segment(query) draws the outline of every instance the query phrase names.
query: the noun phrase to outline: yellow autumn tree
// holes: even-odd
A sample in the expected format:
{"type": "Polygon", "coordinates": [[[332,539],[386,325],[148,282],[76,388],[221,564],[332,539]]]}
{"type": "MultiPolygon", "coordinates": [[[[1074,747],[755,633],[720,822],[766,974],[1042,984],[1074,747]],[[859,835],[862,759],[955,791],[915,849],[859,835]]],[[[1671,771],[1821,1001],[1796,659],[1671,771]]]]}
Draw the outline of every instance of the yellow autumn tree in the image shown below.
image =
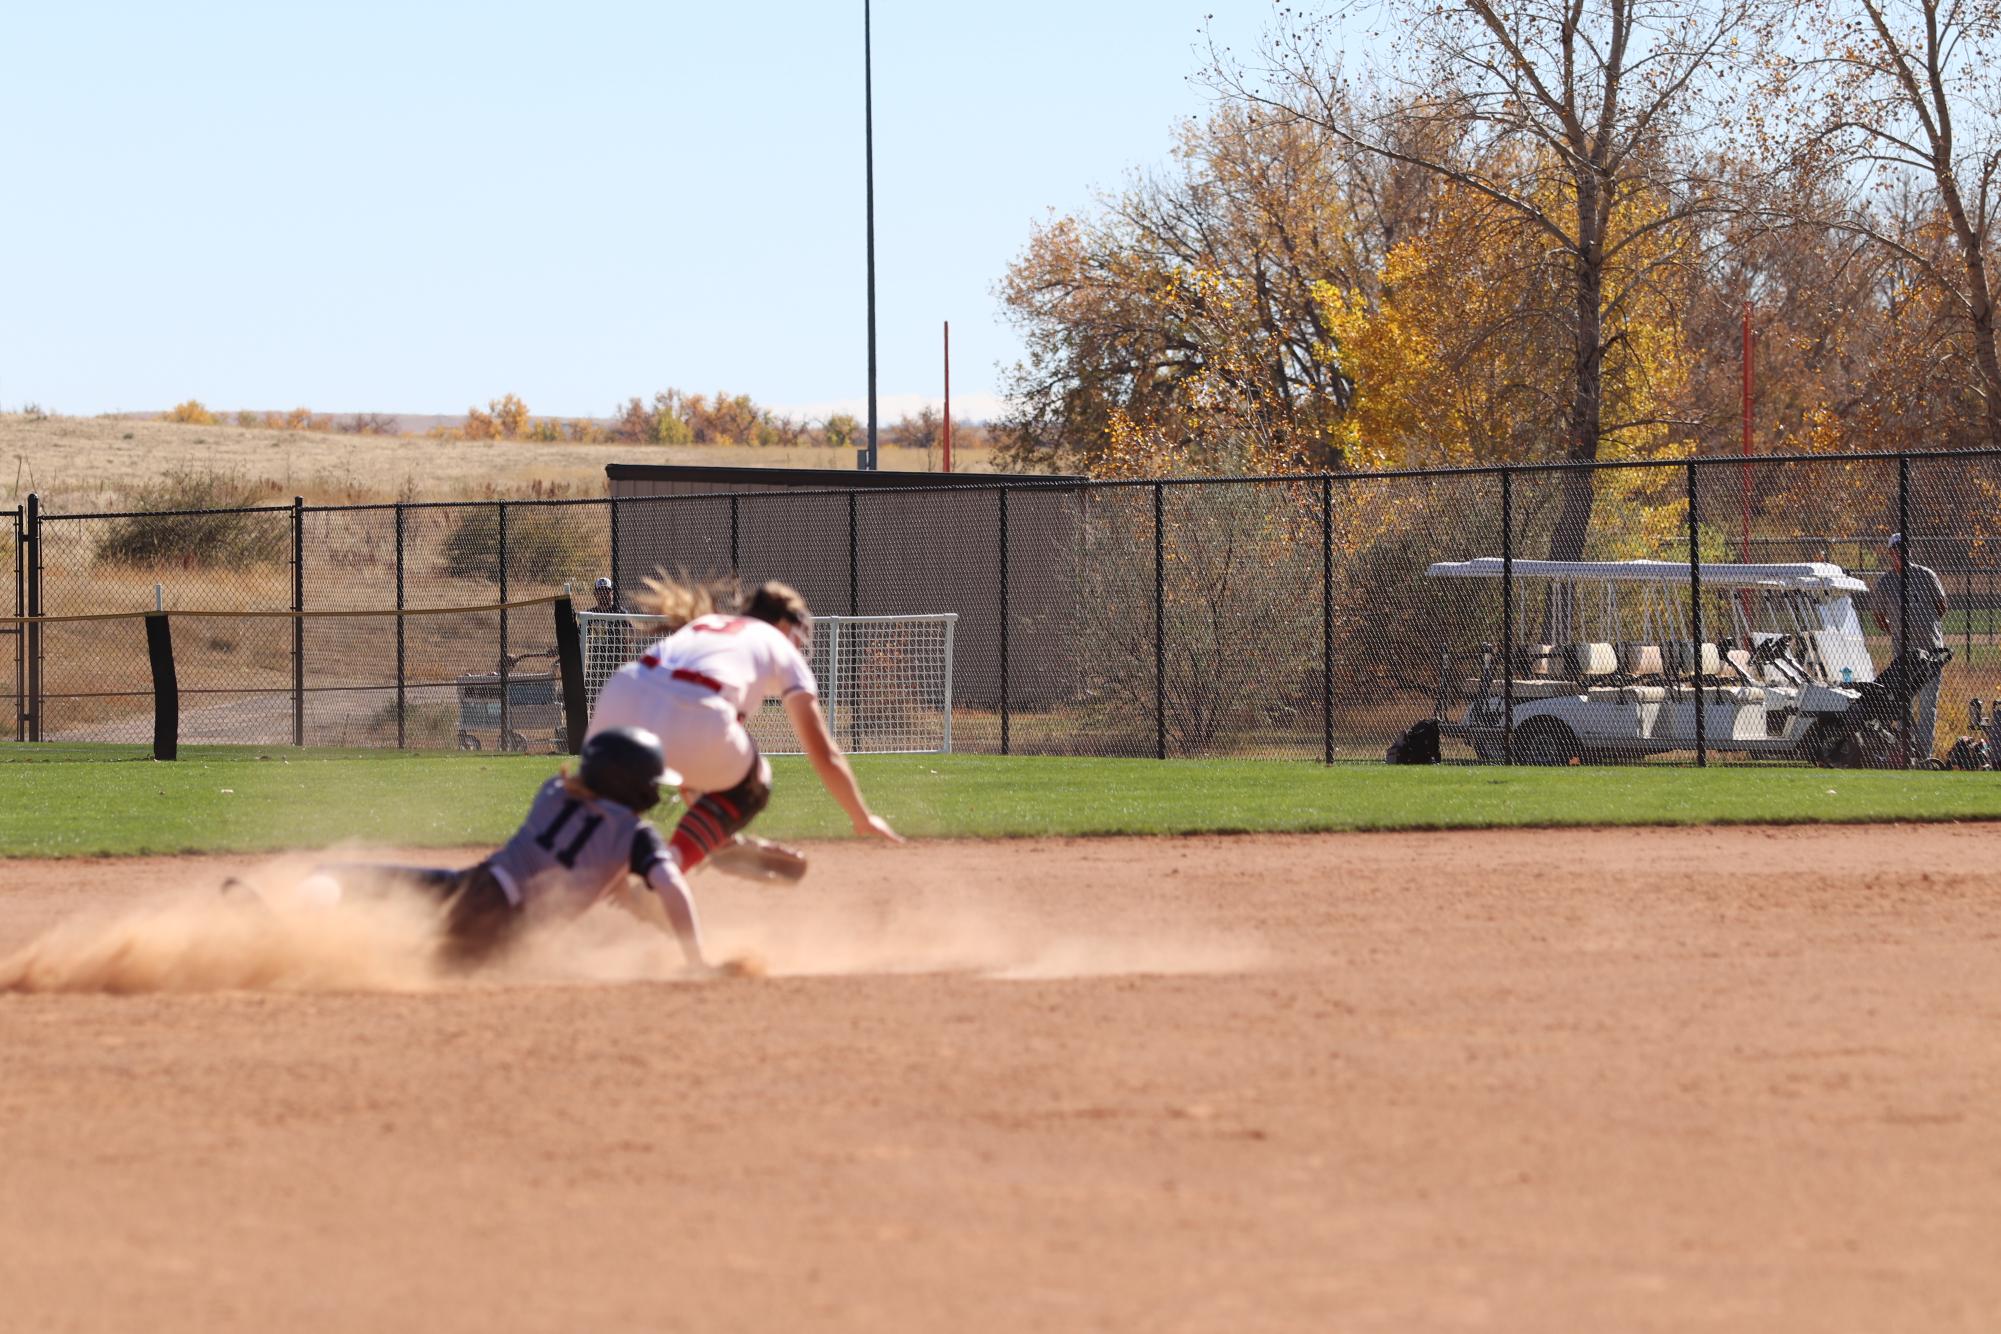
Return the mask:
{"type": "Polygon", "coordinates": [[[1185,325],[1200,321],[1206,329],[1202,355],[1171,375],[1162,375],[1149,393],[1106,408],[1103,444],[1087,461],[1090,474],[1102,478],[1151,477],[1200,473],[1270,475],[1304,471],[1324,457],[1324,445],[1332,438],[1325,415],[1271,410],[1267,368],[1271,347],[1253,281],[1213,269],[1175,269],[1148,278],[1154,309],[1185,325]]]}
{"type": "Polygon", "coordinates": [[[527,432],[531,418],[531,414],[522,399],[513,393],[507,393],[497,399],[490,401],[488,407],[495,429],[501,438],[516,439],[527,432]]]}
{"type": "Polygon", "coordinates": [[[311,409],[301,406],[285,412],[272,411],[264,413],[261,420],[261,425],[268,429],[291,431],[301,431],[313,429],[314,419],[311,409]]]}
{"type": "Polygon", "coordinates": [[[1351,201],[1402,196],[1337,153],[1313,130],[1227,109],[1185,130],[1169,168],[1136,178],[1086,216],[1057,218],[1038,228],[1001,283],[1000,298],[1023,334],[1027,356],[1008,376],[1013,408],[1000,425],[1003,459],[1012,466],[1082,468],[1104,476],[1131,476],[1150,467],[1185,474],[1288,467],[1297,458],[1319,469],[1343,464],[1326,449],[1325,428],[1345,404],[1347,385],[1313,347],[1323,339],[1312,283],[1331,277],[1348,283],[1369,267],[1378,225],[1351,217],[1351,201]]]}
{"type": "Polygon", "coordinates": [[[196,399],[190,399],[177,405],[164,415],[164,420],[176,423],[198,425],[217,425],[220,419],[196,399]]]}
{"type": "MultiPolygon", "coordinates": [[[[1330,339],[1322,350],[1355,386],[1349,410],[1335,427],[1338,450],[1351,461],[1375,469],[1481,465],[1559,460],[1571,451],[1562,429],[1572,380],[1573,315],[1561,265],[1535,230],[1464,187],[1450,186],[1429,226],[1388,251],[1371,293],[1324,284],[1318,290],[1330,339]]],[[[1661,225],[1661,207],[1636,190],[1613,211],[1609,236],[1616,258],[1605,266],[1603,329],[1603,427],[1597,454],[1603,460],[1680,457],[1690,452],[1687,434],[1678,429],[1692,361],[1670,285],[1659,280],[1695,242],[1686,229],[1661,225]]],[[[1595,486],[1609,510],[1594,527],[1594,555],[1643,555],[1670,547],[1687,510],[1658,471],[1610,470],[1599,474],[1595,486]]]]}

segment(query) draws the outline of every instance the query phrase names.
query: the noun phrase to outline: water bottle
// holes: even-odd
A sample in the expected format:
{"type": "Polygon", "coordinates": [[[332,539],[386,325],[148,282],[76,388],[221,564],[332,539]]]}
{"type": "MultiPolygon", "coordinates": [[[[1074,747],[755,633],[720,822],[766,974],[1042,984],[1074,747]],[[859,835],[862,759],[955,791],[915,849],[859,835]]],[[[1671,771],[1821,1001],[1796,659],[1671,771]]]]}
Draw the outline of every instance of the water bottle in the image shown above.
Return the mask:
{"type": "Polygon", "coordinates": [[[1851,686],[1853,682],[1853,669],[1845,666],[1841,668],[1840,674],[1842,686],[1851,686]]]}

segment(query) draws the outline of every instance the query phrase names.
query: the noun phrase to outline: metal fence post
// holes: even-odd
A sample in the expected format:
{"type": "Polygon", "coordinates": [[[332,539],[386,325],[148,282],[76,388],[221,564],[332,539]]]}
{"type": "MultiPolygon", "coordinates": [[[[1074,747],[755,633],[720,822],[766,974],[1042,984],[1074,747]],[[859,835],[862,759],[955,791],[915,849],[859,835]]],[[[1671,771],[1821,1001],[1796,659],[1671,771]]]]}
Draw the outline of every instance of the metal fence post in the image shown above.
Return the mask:
{"type": "Polygon", "coordinates": [[[1703,691],[1701,650],[1704,640],[1699,533],[1697,466],[1691,461],[1687,466],[1687,520],[1691,582],[1691,626],[1692,632],[1690,678],[1693,687],[1698,768],[1707,766],[1706,729],[1706,705],[1703,691]]]}
{"type": "MultiPolygon", "coordinates": [[[[847,493],[849,546],[849,615],[859,617],[858,506],[858,493],[851,488],[847,493]]],[[[850,726],[849,750],[856,751],[861,750],[863,717],[861,708],[851,707],[849,712],[850,726]]],[[[859,659],[860,643],[851,648],[851,654],[859,659]]]]}
{"type": "Polygon", "coordinates": [[[179,695],[176,670],[171,642],[170,618],[162,611],[146,615],[144,622],[153,690],[154,716],[152,756],[159,761],[177,760],[179,723],[179,695]]]}
{"type": "Polygon", "coordinates": [[[397,745],[399,750],[407,748],[407,714],[406,629],[404,612],[406,601],[405,577],[406,573],[406,510],[403,502],[397,502],[394,510],[395,606],[398,614],[395,619],[396,659],[396,699],[397,745]]]}
{"type": "Polygon", "coordinates": [[[943,695],[942,753],[951,753],[953,748],[952,724],[953,709],[954,656],[957,614],[950,614],[944,623],[943,695]]]}
{"type": "MultiPolygon", "coordinates": [[[[1909,679],[1907,656],[1909,644],[1908,624],[1910,569],[1913,564],[1909,506],[1909,457],[1901,452],[1898,457],[1897,532],[1901,541],[1900,554],[1901,568],[1898,572],[1898,640],[1895,652],[1896,660],[1905,662],[1905,680],[1909,679]]],[[[1911,714],[1915,699],[1914,695],[1900,711],[1902,767],[1909,769],[1914,738],[1911,714]]]]}
{"type": "Polygon", "coordinates": [[[1323,696],[1323,763],[1331,765],[1335,759],[1333,684],[1333,597],[1332,475],[1323,475],[1321,479],[1322,649],[1321,671],[1323,696]]]}
{"type": "MultiPolygon", "coordinates": [[[[28,617],[38,618],[46,613],[44,581],[43,529],[39,495],[33,492],[28,496],[26,513],[28,556],[26,601],[28,617]]],[[[45,702],[43,696],[44,642],[43,628],[38,619],[30,621],[26,648],[28,681],[27,702],[29,740],[37,743],[43,739],[45,702]]]]}
{"type": "Polygon", "coordinates": [[[1153,489],[1155,560],[1154,608],[1155,614],[1155,680],[1156,758],[1166,758],[1165,683],[1164,561],[1164,484],[1156,482],[1153,489]]]}
{"type": "Polygon", "coordinates": [[[858,565],[857,494],[852,488],[847,494],[848,526],[848,576],[848,615],[859,615],[858,594],[859,571],[858,565]]]}
{"type": "MultiPolygon", "coordinates": [[[[12,516],[13,599],[12,614],[16,617],[24,616],[25,575],[24,568],[27,557],[24,508],[17,505],[12,516]]],[[[16,742],[25,740],[25,655],[26,625],[17,620],[13,627],[15,660],[12,732],[16,742]]]]}
{"type": "Polygon", "coordinates": [[[620,568],[620,513],[619,498],[615,495],[609,499],[609,577],[612,582],[613,601],[615,606],[623,606],[622,596],[624,588],[620,568]]]}
{"type": "Polygon", "coordinates": [[[836,728],[844,693],[839,669],[841,649],[843,618],[833,617],[827,625],[827,670],[819,682],[826,713],[826,720],[830,733],[836,728]]]}
{"type": "Polygon", "coordinates": [[[739,539],[740,535],[740,498],[733,494],[729,499],[730,513],[730,569],[733,582],[740,579],[739,539]]]}
{"type": "Polygon", "coordinates": [[[504,753],[510,748],[512,731],[511,726],[509,616],[504,606],[509,597],[509,508],[505,501],[497,505],[497,575],[498,599],[503,606],[499,613],[499,750],[504,753]]]}
{"type": "Polygon", "coordinates": [[[1503,631],[1502,635],[1503,739],[1502,757],[1505,764],[1514,764],[1514,676],[1516,655],[1514,601],[1513,471],[1503,469],[1501,479],[1503,631]]]}
{"type": "Polygon", "coordinates": [[[1011,612],[1009,578],[1009,487],[1003,485],[998,488],[999,617],[1000,731],[1000,754],[1011,754],[1009,656],[1011,612]]]}
{"type": "MultiPolygon", "coordinates": [[[[22,550],[19,559],[23,572],[25,614],[32,618],[44,615],[40,503],[39,494],[31,493],[26,501],[22,550]]],[[[42,627],[38,621],[30,621],[21,648],[23,659],[25,731],[27,740],[38,742],[42,739],[42,627]]]]}
{"type": "Polygon", "coordinates": [[[571,598],[567,594],[554,602],[553,612],[558,685],[563,721],[560,730],[567,753],[580,754],[588,725],[589,711],[580,626],[571,598]]]}
{"type": "Polygon", "coordinates": [[[304,594],[303,535],[304,503],[302,497],[295,496],[292,512],[292,560],[293,662],[292,704],[293,714],[293,746],[305,746],[305,707],[304,690],[305,670],[304,615],[304,594]]]}

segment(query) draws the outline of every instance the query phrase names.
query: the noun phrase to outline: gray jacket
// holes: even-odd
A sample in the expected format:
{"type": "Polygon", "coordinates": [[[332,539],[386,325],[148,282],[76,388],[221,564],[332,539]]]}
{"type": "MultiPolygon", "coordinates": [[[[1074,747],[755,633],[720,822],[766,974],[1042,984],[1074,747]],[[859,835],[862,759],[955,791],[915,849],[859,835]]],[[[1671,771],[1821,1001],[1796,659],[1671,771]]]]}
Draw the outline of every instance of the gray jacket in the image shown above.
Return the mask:
{"type": "MultiPolygon", "coordinates": [[[[1911,574],[1908,595],[1908,607],[1910,615],[1909,648],[1945,648],[1942,619],[1947,600],[1941,581],[1935,570],[1907,561],[1904,569],[1911,574]]],[[[1900,629],[1904,592],[1905,574],[1892,569],[1878,578],[1874,592],[1875,608],[1888,622],[1892,653],[1904,646],[1900,629]]]]}

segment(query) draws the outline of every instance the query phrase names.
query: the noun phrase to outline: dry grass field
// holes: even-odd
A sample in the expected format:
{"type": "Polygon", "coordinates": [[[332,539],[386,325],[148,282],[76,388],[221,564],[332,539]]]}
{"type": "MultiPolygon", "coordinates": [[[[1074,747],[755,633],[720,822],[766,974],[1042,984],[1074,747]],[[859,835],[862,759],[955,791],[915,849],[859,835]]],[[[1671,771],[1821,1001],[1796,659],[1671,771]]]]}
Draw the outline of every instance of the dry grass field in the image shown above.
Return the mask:
{"type": "MultiPolygon", "coordinates": [[[[314,504],[410,499],[437,500],[534,494],[585,497],[605,495],[604,466],[610,462],[805,468],[852,470],[854,457],[847,450],[609,444],[438,441],[419,437],[362,436],[123,419],[0,414],[0,507],[12,509],[34,490],[57,513],[117,508],[144,485],[177,471],[216,472],[265,485],[274,499],[299,495],[314,504]]],[[[925,471],[928,465],[923,451],[883,448],[885,470],[925,471]]],[[[960,470],[984,470],[987,459],[955,457],[960,470]]]]}
{"type": "Polygon", "coordinates": [[[696,886],[716,952],[763,957],[764,979],[676,981],[663,941],[607,910],[484,982],[436,981],[388,921],[244,917],[213,894],[242,857],[0,863],[1,991],[0,1026],[0,1123],[10,1187],[0,1193],[0,1328],[84,1331],[896,1331],[1986,1331],[2001,1325],[2001,1141],[1994,826],[1590,831],[815,845],[809,881],[788,893],[702,876],[696,886]]]}
{"type": "MultiPolygon", "coordinates": [[[[608,462],[643,462],[848,470],[854,458],[847,450],[455,441],[14,413],[0,415],[0,510],[11,510],[35,491],[51,514],[248,504],[283,505],[295,494],[316,505],[412,500],[603,497],[608,462]],[[178,474],[220,483],[165,483],[178,474]]],[[[190,566],[172,559],[123,563],[102,554],[117,525],[55,525],[45,528],[45,608],[56,615],[151,609],[158,594],[170,611],[195,608],[273,609],[290,604],[290,569],[280,560],[226,559],[190,566]]],[[[150,705],[147,665],[136,622],[51,626],[46,646],[51,735],[128,737],[144,731],[150,705]]],[[[284,689],[290,679],[289,629],[273,621],[207,626],[183,621],[177,644],[183,688],[284,689]]],[[[392,605],[393,574],[386,519],[325,515],[308,534],[312,607],[392,605]]],[[[410,606],[490,603],[498,592],[490,578],[459,577],[442,555],[459,516],[434,510],[410,518],[410,606]]],[[[318,685],[380,684],[381,664],[394,661],[393,627],[385,622],[309,626],[307,647],[318,685]]],[[[421,623],[411,632],[411,678],[451,681],[457,671],[492,670],[498,622],[491,616],[421,623]]],[[[592,535],[593,515],[565,510],[573,553],[534,576],[518,571],[512,597],[537,596],[603,573],[605,537],[592,535]]],[[[352,695],[315,734],[341,745],[363,740],[387,696],[352,695]]],[[[243,732],[219,699],[200,698],[193,719],[218,718],[217,739],[261,740],[263,732],[243,732]]],[[[884,448],[883,463],[889,470],[926,470],[924,452],[884,448]]],[[[541,648],[541,619],[527,618],[513,651],[541,648]]],[[[0,695],[12,690],[12,648],[0,666],[0,695]]],[[[287,550],[283,532],[258,544],[266,556],[287,550]]],[[[954,461],[976,469],[987,465],[978,455],[954,461]]],[[[0,562],[0,578],[12,585],[13,565],[0,562]]],[[[431,742],[453,744],[449,726],[431,742]]]]}

